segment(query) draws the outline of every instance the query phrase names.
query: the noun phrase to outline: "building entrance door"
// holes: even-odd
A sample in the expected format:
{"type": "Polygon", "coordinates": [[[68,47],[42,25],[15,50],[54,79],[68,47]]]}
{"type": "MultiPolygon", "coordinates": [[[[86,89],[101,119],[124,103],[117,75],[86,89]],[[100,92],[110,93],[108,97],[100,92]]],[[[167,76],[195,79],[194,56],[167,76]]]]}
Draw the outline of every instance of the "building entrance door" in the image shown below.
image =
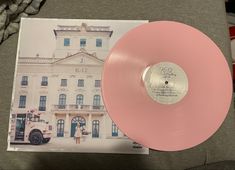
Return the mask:
{"type": "Polygon", "coordinates": [[[99,120],[93,120],[92,125],[92,138],[99,138],[99,120]]]}
{"type": "Polygon", "coordinates": [[[64,120],[60,119],[57,121],[57,137],[64,137],[64,120]]]}
{"type": "Polygon", "coordinates": [[[79,116],[75,117],[71,120],[71,134],[70,132],[71,135],[69,136],[73,137],[74,137],[74,136],[78,122],[80,125],[80,129],[83,131],[85,128],[86,124],[86,120],[83,118],[85,117],[79,116]]]}

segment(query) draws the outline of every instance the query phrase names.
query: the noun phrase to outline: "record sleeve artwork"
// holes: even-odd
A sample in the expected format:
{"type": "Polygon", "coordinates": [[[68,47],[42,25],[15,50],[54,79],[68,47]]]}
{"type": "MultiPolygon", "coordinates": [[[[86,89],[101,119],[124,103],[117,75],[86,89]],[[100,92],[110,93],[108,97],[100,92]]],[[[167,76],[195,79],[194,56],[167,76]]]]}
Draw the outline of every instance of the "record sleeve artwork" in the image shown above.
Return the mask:
{"type": "Polygon", "coordinates": [[[101,92],[101,79],[104,62],[110,49],[122,35],[131,29],[149,21],[84,20],[54,19],[37,19],[23,18],[21,22],[18,45],[14,84],[10,114],[8,145],[8,151],[29,151],[52,152],[78,152],[115,153],[148,154],[149,149],[131,140],[122,132],[118,128],[115,123],[111,120],[103,103],[101,92]]]}
{"type": "Polygon", "coordinates": [[[226,60],[222,53],[213,41],[208,38],[205,34],[190,26],[175,22],[163,21],[144,24],[133,29],[124,35],[114,46],[105,62],[102,80],[102,92],[105,105],[111,118],[116,124],[128,137],[145,146],[153,149],[165,151],[175,151],[190,148],[203,142],[216,132],[221,125],[227,114],[231,103],[232,93],[232,80],[230,71],[226,60]]]}

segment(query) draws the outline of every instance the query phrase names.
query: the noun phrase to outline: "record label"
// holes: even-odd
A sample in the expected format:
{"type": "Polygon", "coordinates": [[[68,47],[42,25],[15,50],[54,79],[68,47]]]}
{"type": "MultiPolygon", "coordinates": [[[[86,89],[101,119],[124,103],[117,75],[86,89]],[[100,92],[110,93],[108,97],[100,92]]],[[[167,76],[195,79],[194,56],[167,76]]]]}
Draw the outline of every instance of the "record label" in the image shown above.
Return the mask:
{"type": "Polygon", "coordinates": [[[183,69],[179,66],[178,65],[171,62],[161,62],[159,63],[148,67],[144,70],[143,75],[143,79],[148,95],[155,101],[162,104],[173,104],[178,102],[183,99],[186,94],[188,90],[188,79],[183,69]]]}

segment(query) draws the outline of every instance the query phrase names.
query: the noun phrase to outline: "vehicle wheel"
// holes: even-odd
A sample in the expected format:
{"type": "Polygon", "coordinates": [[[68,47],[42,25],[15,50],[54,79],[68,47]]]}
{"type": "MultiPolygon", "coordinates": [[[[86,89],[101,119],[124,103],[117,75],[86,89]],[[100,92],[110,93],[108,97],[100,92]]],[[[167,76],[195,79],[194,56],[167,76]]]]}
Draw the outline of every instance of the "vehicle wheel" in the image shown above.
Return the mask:
{"type": "Polygon", "coordinates": [[[43,138],[42,134],[39,132],[33,132],[30,134],[30,138],[29,139],[31,144],[36,145],[38,145],[42,144],[43,138]]]}
{"type": "Polygon", "coordinates": [[[43,143],[48,143],[49,142],[51,138],[43,138],[43,142],[42,140],[43,143]]]}

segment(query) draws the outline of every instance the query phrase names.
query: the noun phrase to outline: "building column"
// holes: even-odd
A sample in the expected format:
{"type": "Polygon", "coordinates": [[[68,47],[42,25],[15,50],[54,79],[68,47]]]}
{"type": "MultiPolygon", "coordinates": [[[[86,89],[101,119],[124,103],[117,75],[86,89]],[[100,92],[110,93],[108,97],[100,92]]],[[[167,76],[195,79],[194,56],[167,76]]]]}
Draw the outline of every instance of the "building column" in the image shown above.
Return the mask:
{"type": "Polygon", "coordinates": [[[106,122],[106,114],[103,114],[102,118],[103,120],[102,119],[101,129],[102,130],[101,133],[102,131],[101,135],[103,136],[101,136],[104,140],[106,137],[106,125],[107,127],[106,122]]]}
{"type": "Polygon", "coordinates": [[[87,127],[87,131],[91,133],[91,134],[89,135],[91,139],[92,135],[92,124],[91,113],[89,113],[88,118],[87,127]]]}
{"type": "Polygon", "coordinates": [[[57,126],[56,117],[55,113],[52,113],[52,119],[50,123],[52,125],[52,129],[53,133],[52,135],[53,137],[57,137],[57,133],[56,129],[57,131],[57,126]]]}
{"type": "Polygon", "coordinates": [[[69,117],[69,113],[66,113],[65,125],[64,130],[64,137],[70,137],[70,128],[69,117]]]}

